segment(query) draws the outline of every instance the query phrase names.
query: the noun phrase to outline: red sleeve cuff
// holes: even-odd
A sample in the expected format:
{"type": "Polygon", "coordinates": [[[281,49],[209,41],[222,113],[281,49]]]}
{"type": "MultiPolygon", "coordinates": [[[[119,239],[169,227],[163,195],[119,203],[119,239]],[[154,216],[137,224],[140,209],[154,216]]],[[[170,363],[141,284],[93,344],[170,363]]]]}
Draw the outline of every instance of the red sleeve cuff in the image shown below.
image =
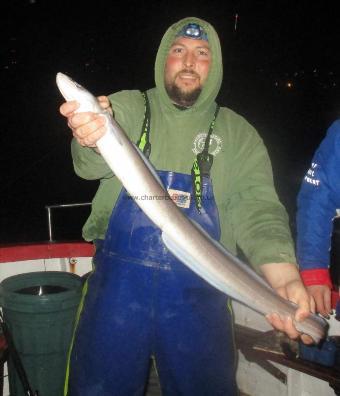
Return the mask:
{"type": "Polygon", "coordinates": [[[327,269],[310,269],[308,270],[304,270],[300,271],[300,274],[302,279],[305,286],[318,285],[326,285],[330,287],[331,290],[332,288],[332,283],[330,277],[329,270],[327,269]]]}

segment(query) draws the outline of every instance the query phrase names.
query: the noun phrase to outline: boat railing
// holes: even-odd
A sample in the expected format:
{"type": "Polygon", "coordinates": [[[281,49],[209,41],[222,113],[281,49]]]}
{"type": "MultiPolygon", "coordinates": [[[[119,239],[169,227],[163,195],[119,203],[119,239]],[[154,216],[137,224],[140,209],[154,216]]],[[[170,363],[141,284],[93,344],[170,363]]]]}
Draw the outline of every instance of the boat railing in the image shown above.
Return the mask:
{"type": "Polygon", "coordinates": [[[86,202],[84,203],[80,203],[62,204],[46,205],[45,207],[47,211],[47,219],[49,238],[49,242],[54,242],[53,235],[53,225],[52,210],[55,209],[61,209],[78,207],[89,206],[93,203],[89,202],[86,202]]]}

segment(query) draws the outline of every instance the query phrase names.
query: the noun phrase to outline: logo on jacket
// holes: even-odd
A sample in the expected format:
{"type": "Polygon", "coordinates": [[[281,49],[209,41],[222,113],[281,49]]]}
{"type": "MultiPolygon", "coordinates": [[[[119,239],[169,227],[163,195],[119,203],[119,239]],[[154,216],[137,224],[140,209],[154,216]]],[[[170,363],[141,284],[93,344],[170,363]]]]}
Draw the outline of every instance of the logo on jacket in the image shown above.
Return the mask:
{"type": "MultiPolygon", "coordinates": [[[[222,138],[215,134],[212,134],[210,138],[209,147],[209,153],[210,153],[215,156],[221,151],[222,147],[222,138]]],[[[207,133],[199,133],[194,140],[192,150],[195,155],[203,151],[205,142],[207,135],[207,133]]]]}
{"type": "Polygon", "coordinates": [[[318,164],[316,163],[312,163],[310,168],[308,169],[307,173],[304,178],[304,179],[306,182],[315,186],[319,186],[320,185],[320,181],[317,177],[317,172],[318,164]]]}

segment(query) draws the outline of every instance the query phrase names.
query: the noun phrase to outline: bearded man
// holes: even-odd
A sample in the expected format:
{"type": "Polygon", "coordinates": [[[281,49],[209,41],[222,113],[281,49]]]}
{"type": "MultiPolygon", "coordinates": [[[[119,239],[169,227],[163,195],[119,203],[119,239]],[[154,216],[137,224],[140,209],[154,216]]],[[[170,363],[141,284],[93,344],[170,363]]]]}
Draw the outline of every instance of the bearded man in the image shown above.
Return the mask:
{"type": "MultiPolygon", "coordinates": [[[[74,113],[78,106],[74,101],[61,105],[61,113],[66,116],[73,133],[72,150],[75,171],[82,179],[100,179],[100,185],[92,205],[92,212],[83,229],[84,239],[96,243],[95,270],[88,280],[70,357],[69,375],[66,381],[65,396],[143,395],[148,374],[150,358],[154,357],[163,395],[237,395],[232,317],[228,298],[195,274],[171,254],[162,242],[160,231],[143,213],[122,187],[96,149],[96,142],[106,131],[103,118],[93,113],[74,113]]],[[[169,27],[160,44],[155,63],[155,87],[142,93],[136,90],[119,92],[99,98],[102,107],[111,111],[119,124],[150,160],[170,194],[175,191],[174,200],[187,216],[199,224],[214,238],[236,255],[238,245],[252,264],[280,294],[300,305],[295,319],[301,319],[309,314],[309,299],[298,272],[286,212],[279,201],[273,185],[271,165],[264,145],[254,128],[243,118],[228,108],[218,106],[215,100],[221,86],[223,69],[220,42],[216,32],[210,24],[198,18],[186,18],[169,27]]],[[[280,318],[275,314],[268,318],[272,324],[292,337],[299,335],[290,318],[280,318]]]]}

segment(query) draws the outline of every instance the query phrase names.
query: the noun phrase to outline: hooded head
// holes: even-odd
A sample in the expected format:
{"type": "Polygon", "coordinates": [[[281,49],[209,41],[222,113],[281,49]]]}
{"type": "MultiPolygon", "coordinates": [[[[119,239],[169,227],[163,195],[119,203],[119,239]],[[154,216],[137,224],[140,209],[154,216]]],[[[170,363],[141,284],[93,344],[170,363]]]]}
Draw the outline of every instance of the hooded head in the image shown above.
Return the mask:
{"type": "Polygon", "coordinates": [[[184,102],[180,104],[196,109],[205,107],[214,101],[219,91],[222,81],[223,71],[221,49],[219,39],[215,30],[210,24],[200,19],[194,17],[190,17],[181,20],[173,25],[168,29],[163,37],[157,54],[155,68],[155,78],[156,86],[159,91],[162,102],[170,108],[174,108],[174,102],[179,104],[176,95],[184,96],[184,102]],[[191,60],[189,59],[182,63],[180,60],[182,53],[189,53],[193,54],[195,66],[191,67],[191,60]]]}

